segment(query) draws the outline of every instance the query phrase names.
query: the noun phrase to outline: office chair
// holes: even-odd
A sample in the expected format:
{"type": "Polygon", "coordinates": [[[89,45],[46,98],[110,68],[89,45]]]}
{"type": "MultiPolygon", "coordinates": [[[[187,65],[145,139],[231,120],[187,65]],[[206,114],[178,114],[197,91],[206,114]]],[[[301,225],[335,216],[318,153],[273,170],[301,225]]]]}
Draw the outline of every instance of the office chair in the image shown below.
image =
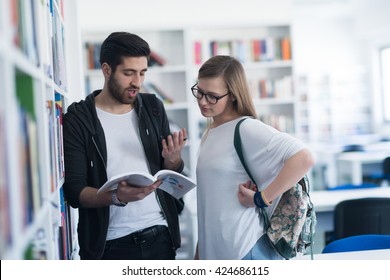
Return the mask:
{"type": "Polygon", "coordinates": [[[342,201],[336,205],[334,212],[334,229],[332,241],[351,236],[367,234],[375,234],[390,235],[390,198],[363,198],[359,199],[354,199],[342,201]]]}
{"type": "Polygon", "coordinates": [[[390,235],[366,234],[368,235],[360,235],[352,236],[336,240],[330,243],[324,248],[322,252],[323,254],[330,253],[344,252],[357,251],[369,250],[388,249],[390,248],[390,235]]]}
{"type": "Polygon", "coordinates": [[[386,157],[383,162],[382,166],[383,178],[385,180],[390,181],[390,157],[386,157]]]}

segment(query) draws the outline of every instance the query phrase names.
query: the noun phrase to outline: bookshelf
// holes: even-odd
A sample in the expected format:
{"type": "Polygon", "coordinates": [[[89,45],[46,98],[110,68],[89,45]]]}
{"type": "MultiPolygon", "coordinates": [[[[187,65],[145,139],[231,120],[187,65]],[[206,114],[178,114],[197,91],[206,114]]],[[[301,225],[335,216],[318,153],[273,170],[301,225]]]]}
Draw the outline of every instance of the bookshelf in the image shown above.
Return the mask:
{"type": "MultiPolygon", "coordinates": [[[[291,43],[290,26],[285,23],[272,25],[244,26],[229,26],[210,28],[200,28],[191,30],[192,46],[192,58],[191,62],[193,71],[192,76],[196,78],[197,72],[202,63],[213,55],[220,54],[224,54],[233,56],[243,63],[259,119],[269,124],[282,131],[290,133],[295,133],[295,99],[292,80],[293,74],[292,50],[291,43]]],[[[205,125],[201,117],[198,126],[201,132],[205,125]]]]}
{"type": "Polygon", "coordinates": [[[295,85],[298,101],[298,118],[300,137],[304,140],[311,143],[338,142],[347,137],[350,137],[372,133],[371,124],[371,101],[368,94],[369,90],[368,73],[361,71],[351,71],[347,73],[337,73],[297,75],[295,85]]]}
{"type": "Polygon", "coordinates": [[[73,10],[77,1],[48,0],[34,1],[0,0],[0,70],[1,74],[0,87],[3,101],[0,106],[0,255],[0,259],[70,259],[77,258],[77,241],[75,229],[78,214],[67,205],[62,194],[62,187],[64,172],[62,144],[62,114],[68,104],[74,100],[67,91],[80,90],[67,84],[68,60],[65,56],[70,56],[79,47],[75,44],[72,51],[65,43],[68,32],[76,34],[77,30],[68,28],[66,20],[71,20],[72,14],[66,11],[73,10]]]}

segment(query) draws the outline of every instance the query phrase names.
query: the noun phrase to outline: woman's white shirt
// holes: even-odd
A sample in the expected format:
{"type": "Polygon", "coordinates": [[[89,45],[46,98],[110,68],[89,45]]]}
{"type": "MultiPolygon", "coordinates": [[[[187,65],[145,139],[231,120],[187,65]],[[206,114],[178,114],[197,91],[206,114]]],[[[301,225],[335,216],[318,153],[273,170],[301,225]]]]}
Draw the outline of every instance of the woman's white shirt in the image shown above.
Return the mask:
{"type": "MultiPolygon", "coordinates": [[[[237,196],[239,184],[246,182],[249,178],[238,157],[233,144],[234,130],[237,123],[241,118],[239,118],[209,130],[207,136],[200,146],[197,168],[197,177],[198,247],[200,259],[240,259],[244,257],[264,233],[263,224],[259,219],[255,208],[246,208],[240,204],[237,196]]],[[[306,147],[302,142],[286,133],[282,133],[258,120],[248,119],[241,124],[240,132],[244,157],[247,164],[258,185],[260,191],[269,185],[278,174],[286,160],[301,150],[306,147]]],[[[267,210],[271,215],[280,198],[277,198],[267,210]]]]}

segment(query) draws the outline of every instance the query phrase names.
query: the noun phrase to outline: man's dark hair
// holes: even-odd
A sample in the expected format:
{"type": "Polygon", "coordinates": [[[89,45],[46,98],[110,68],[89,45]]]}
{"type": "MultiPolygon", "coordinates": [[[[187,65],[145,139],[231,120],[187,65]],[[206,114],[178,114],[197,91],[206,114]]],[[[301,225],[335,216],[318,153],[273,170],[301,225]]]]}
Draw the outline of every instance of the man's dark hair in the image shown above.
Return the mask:
{"type": "Polygon", "coordinates": [[[122,57],[146,57],[149,59],[150,52],[150,48],[147,42],[137,35],[131,33],[125,32],[113,32],[106,38],[102,44],[101,48],[100,57],[100,64],[107,63],[111,68],[114,73],[116,68],[122,61],[122,57]]]}

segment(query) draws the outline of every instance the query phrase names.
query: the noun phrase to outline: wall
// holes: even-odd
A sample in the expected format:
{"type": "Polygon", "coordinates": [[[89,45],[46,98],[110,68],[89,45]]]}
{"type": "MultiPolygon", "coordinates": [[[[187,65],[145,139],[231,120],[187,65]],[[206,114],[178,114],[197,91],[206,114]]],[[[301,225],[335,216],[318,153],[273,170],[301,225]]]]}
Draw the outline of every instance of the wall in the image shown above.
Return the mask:
{"type": "Polygon", "coordinates": [[[294,0],[293,22],[294,30],[295,68],[298,73],[302,72],[321,73],[325,72],[340,73],[352,71],[366,72],[369,81],[368,92],[372,108],[372,132],[381,134],[390,135],[390,126],[382,122],[382,109],[381,94],[379,84],[379,65],[377,49],[390,44],[390,19],[388,15],[390,8],[390,2],[386,0],[377,0],[373,1],[365,0],[346,0],[320,1],[294,0]]]}
{"type": "Polygon", "coordinates": [[[291,20],[292,0],[276,0],[272,1],[262,0],[245,0],[237,1],[215,0],[202,0],[193,2],[178,0],[152,0],[138,1],[116,0],[107,1],[101,0],[84,0],[79,2],[80,16],[80,23],[82,30],[128,29],[135,28],[151,28],[178,27],[206,25],[236,24],[254,23],[258,24],[262,22],[285,22],[291,20]]]}
{"type": "Polygon", "coordinates": [[[99,0],[84,0],[78,2],[80,14],[79,22],[82,32],[124,30],[148,28],[180,28],[189,26],[232,25],[259,24],[263,22],[270,23],[293,23],[295,69],[297,73],[304,72],[346,72],[352,70],[367,71],[371,81],[370,90],[373,109],[373,131],[383,131],[388,129],[381,122],[381,110],[380,89],[377,85],[379,75],[377,71],[378,63],[375,50],[390,41],[390,18],[387,13],[390,9],[390,1],[384,0],[277,0],[273,1],[259,0],[228,1],[222,0],[198,0],[195,5],[188,5],[188,1],[176,0],[152,0],[138,1],[116,0],[109,1],[99,0]]]}

